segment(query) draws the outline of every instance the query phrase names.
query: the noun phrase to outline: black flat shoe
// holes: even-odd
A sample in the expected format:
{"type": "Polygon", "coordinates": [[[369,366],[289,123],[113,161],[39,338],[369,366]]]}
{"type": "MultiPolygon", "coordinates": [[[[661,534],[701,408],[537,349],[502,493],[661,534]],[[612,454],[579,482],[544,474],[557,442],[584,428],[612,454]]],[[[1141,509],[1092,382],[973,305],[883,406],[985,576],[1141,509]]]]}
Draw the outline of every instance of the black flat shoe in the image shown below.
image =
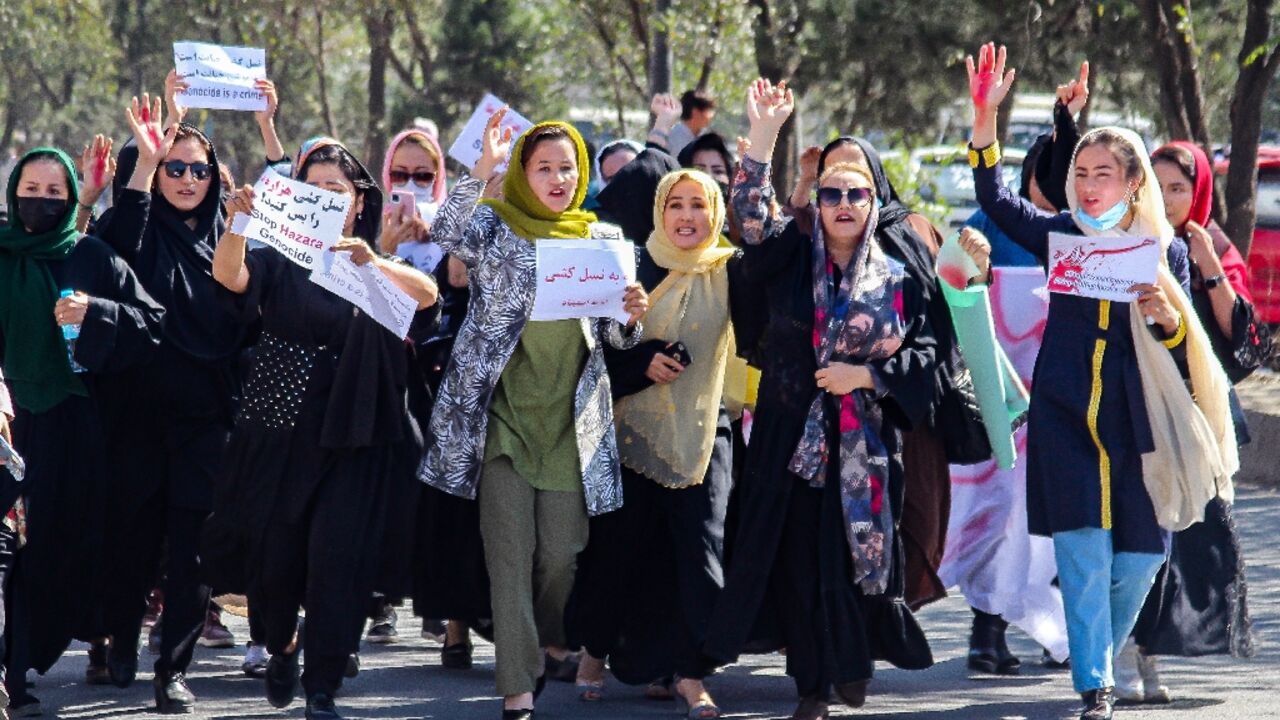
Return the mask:
{"type": "Polygon", "coordinates": [[[469,640],[459,643],[445,646],[441,652],[441,663],[444,668],[459,670],[470,670],[472,666],[472,659],[473,647],[469,640]]]}
{"type": "Polygon", "coordinates": [[[844,704],[851,708],[861,708],[865,703],[869,680],[861,680],[842,684],[835,686],[834,690],[836,695],[844,704]]]}
{"type": "Polygon", "coordinates": [[[502,720],[532,720],[534,713],[534,709],[504,709],[502,712],[502,720]]]}
{"type": "Polygon", "coordinates": [[[1112,720],[1115,701],[1114,688],[1108,687],[1082,693],[1083,709],[1079,720],[1112,720]]]}
{"type": "Polygon", "coordinates": [[[361,665],[359,655],[354,653],[348,656],[344,672],[344,677],[348,679],[355,679],[359,674],[361,665]]]}
{"type": "Polygon", "coordinates": [[[973,609],[974,617],[970,636],[967,666],[972,671],[989,674],[1004,675],[1017,675],[1020,671],[1020,660],[1008,650],[1005,638],[1008,623],[998,616],[989,614],[973,609]]]}
{"type": "Polygon", "coordinates": [[[85,680],[88,685],[109,685],[113,683],[107,666],[108,646],[107,642],[95,642],[90,645],[88,652],[88,663],[85,673],[85,680]]]}
{"type": "Polygon", "coordinates": [[[127,688],[131,686],[136,677],[138,666],[138,654],[137,643],[126,640],[119,642],[113,639],[107,652],[106,666],[111,682],[118,688],[127,688]]]}
{"type": "Polygon", "coordinates": [[[545,673],[537,678],[533,692],[533,697],[535,701],[542,693],[546,687],[547,677],[546,673],[545,673]]]}
{"type": "Polygon", "coordinates": [[[157,674],[153,681],[154,692],[157,711],[162,714],[185,714],[193,712],[196,699],[186,682],[184,674],[180,672],[167,675],[157,674]]]}
{"type": "Polygon", "coordinates": [[[829,706],[826,700],[818,696],[806,696],[801,699],[791,717],[791,720],[826,720],[829,716],[829,706]]]}
{"type": "Polygon", "coordinates": [[[271,705],[276,708],[286,708],[296,699],[300,674],[299,659],[299,653],[296,649],[292,654],[280,653],[272,656],[268,662],[265,674],[266,697],[271,705]]]}
{"type": "Polygon", "coordinates": [[[305,715],[306,720],[343,720],[336,710],[333,698],[329,693],[318,692],[307,697],[305,715]]]}

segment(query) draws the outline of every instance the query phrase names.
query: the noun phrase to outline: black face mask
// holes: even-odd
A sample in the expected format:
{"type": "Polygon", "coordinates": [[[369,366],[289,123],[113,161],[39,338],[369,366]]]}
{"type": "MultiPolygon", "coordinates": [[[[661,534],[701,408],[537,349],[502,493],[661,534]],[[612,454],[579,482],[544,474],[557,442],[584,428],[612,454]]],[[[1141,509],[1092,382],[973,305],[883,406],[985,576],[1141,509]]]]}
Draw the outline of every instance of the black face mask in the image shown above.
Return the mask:
{"type": "Polygon", "coordinates": [[[33,197],[17,197],[17,217],[30,234],[37,235],[44,234],[59,226],[68,211],[70,202],[67,198],[33,197]]]}

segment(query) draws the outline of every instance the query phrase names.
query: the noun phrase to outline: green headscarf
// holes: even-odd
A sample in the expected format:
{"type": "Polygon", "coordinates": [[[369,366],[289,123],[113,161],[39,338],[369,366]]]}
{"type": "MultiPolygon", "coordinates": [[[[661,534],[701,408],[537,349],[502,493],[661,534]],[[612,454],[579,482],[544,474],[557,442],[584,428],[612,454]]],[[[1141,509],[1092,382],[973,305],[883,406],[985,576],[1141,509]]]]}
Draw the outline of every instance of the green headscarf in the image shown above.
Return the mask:
{"type": "Polygon", "coordinates": [[[61,150],[41,146],[26,153],[13,170],[9,179],[7,198],[11,216],[8,224],[0,228],[0,330],[4,337],[4,372],[18,405],[34,413],[47,411],[71,394],[88,395],[84,384],[71,368],[61,331],[54,318],[53,309],[59,297],[59,290],[47,263],[65,258],[72,252],[79,237],[74,209],[79,200],[77,178],[71,158],[61,150]],[[28,163],[42,157],[52,157],[61,163],[66,173],[70,202],[66,216],[56,228],[40,235],[30,234],[17,217],[17,189],[22,170],[28,163]]]}
{"type": "Polygon", "coordinates": [[[584,140],[572,125],[558,120],[536,124],[517,139],[511,153],[511,159],[503,184],[503,199],[481,201],[491,207],[516,234],[532,242],[542,238],[590,238],[590,224],[597,220],[595,214],[580,209],[586,197],[589,180],[589,160],[584,140]],[[521,156],[526,140],[547,127],[560,127],[566,131],[575,148],[579,174],[574,195],[567,209],[560,213],[553,212],[539,200],[529,184],[521,156]]]}

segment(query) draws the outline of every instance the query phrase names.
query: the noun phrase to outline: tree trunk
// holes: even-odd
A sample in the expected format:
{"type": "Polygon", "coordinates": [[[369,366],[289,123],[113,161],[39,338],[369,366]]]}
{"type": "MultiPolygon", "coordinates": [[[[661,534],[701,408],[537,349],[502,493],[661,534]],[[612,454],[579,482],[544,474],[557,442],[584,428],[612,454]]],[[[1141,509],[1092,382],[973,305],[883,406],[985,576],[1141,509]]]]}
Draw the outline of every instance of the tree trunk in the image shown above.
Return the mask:
{"type": "Polygon", "coordinates": [[[668,23],[671,0],[656,0],[654,7],[654,16],[650,23],[652,38],[652,50],[648,69],[649,91],[650,97],[660,93],[670,93],[672,88],[672,74],[673,56],[670,44],[670,34],[668,23]]]}
{"type": "MultiPolygon", "coordinates": [[[[1190,0],[1142,0],[1141,4],[1155,42],[1152,46],[1160,87],[1160,104],[1170,139],[1188,140],[1200,145],[1209,157],[1213,156],[1211,136],[1208,129],[1197,59],[1198,52],[1190,20],[1183,23],[1182,17],[1190,18],[1190,0]],[[1180,24],[1186,28],[1185,32],[1178,29],[1180,24]]],[[[1215,218],[1222,224],[1226,218],[1226,198],[1220,186],[1214,184],[1214,204],[1215,218]]]]}
{"type": "Polygon", "coordinates": [[[324,23],[325,21],[323,8],[316,6],[316,48],[315,59],[319,98],[323,117],[325,123],[326,133],[330,136],[336,135],[335,124],[331,106],[329,100],[326,75],[324,23]]]}
{"type": "MultiPolygon", "coordinates": [[[[751,0],[751,4],[758,9],[754,38],[758,69],[761,76],[776,83],[792,78],[800,62],[801,49],[795,45],[794,39],[799,33],[798,27],[784,27],[779,0],[751,0]],[[780,41],[787,39],[791,41],[784,48],[780,41]]],[[[796,147],[795,122],[787,122],[781,128],[772,160],[773,175],[772,179],[780,194],[789,193],[793,184],[798,151],[796,147]]],[[[796,8],[796,17],[803,18],[807,15],[802,9],[796,8]]]]}
{"type": "Polygon", "coordinates": [[[365,136],[365,159],[366,165],[375,178],[380,178],[388,137],[386,122],[386,77],[388,61],[391,51],[390,45],[395,15],[391,8],[374,6],[365,11],[365,22],[369,46],[368,113],[365,136]]]}
{"type": "Polygon", "coordinates": [[[1249,0],[1243,41],[1239,59],[1239,71],[1230,107],[1231,127],[1231,160],[1226,183],[1227,217],[1224,230],[1244,256],[1248,256],[1256,221],[1257,156],[1262,126],[1262,113],[1268,86],[1280,66],[1280,45],[1276,45],[1272,34],[1273,0],[1249,0]]]}
{"type": "Polygon", "coordinates": [[[709,40],[711,45],[703,59],[696,87],[698,91],[705,92],[709,86],[710,80],[720,49],[719,45],[724,23],[724,9],[720,0],[716,0],[714,8],[709,40]]]}

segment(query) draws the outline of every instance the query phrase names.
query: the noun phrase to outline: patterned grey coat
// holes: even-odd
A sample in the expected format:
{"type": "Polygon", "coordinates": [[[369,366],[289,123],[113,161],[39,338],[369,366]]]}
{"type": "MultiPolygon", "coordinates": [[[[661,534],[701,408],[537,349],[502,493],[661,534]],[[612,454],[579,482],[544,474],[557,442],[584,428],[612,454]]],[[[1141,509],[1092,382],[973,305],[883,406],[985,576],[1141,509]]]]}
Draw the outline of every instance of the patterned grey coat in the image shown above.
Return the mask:
{"type": "MultiPolygon", "coordinates": [[[[474,177],[460,180],[432,223],[431,238],[470,269],[471,300],[439,390],[427,433],[427,452],[418,472],[420,479],[434,488],[474,500],[482,468],[490,402],[503,371],[515,349],[532,312],[536,285],[536,257],[534,245],[515,234],[489,207],[476,205],[486,184],[474,177]]],[[[622,506],[622,486],[612,410],[611,390],[603,355],[602,342],[623,350],[638,343],[642,331],[639,324],[630,330],[612,319],[581,320],[589,355],[575,392],[575,424],[587,513],[594,517],[622,506]]],[[[593,238],[624,239],[616,226],[599,223],[593,227],[593,238]]]]}

